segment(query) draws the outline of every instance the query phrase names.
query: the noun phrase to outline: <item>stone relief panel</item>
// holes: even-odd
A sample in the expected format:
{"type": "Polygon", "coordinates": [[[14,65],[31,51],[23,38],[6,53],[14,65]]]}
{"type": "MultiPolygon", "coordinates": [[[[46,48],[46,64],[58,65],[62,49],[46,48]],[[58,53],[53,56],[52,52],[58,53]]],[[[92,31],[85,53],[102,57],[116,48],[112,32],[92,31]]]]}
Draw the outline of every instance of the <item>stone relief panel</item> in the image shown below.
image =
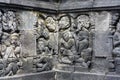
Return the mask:
{"type": "Polygon", "coordinates": [[[0,11],[0,17],[1,15],[0,20],[0,76],[9,76],[17,74],[20,70],[22,66],[22,62],[21,57],[22,57],[21,50],[20,33],[20,31],[18,29],[19,24],[19,20],[17,20],[16,13],[12,11],[0,11]]]}
{"type": "Polygon", "coordinates": [[[119,66],[120,58],[119,54],[120,50],[119,52],[120,48],[120,43],[119,45],[120,41],[120,37],[119,39],[120,34],[119,30],[120,32],[120,21],[119,23],[120,19],[119,21],[120,15],[120,13],[116,12],[112,14],[111,24],[110,29],[110,37],[113,41],[113,45],[112,54],[111,60],[110,58],[109,63],[110,61],[109,66],[109,70],[112,72],[116,72],[118,75],[120,72],[119,66]]]}
{"type": "Polygon", "coordinates": [[[119,13],[112,16],[113,18],[111,24],[111,26],[109,22],[110,18],[111,17],[109,12],[105,12],[97,13],[93,12],[64,14],[54,15],[36,12],[26,12],[18,11],[18,12],[6,10],[7,11],[0,11],[0,65],[0,76],[10,76],[19,74],[24,73],[41,72],[55,70],[59,70],[75,72],[83,72],[87,71],[91,72],[102,71],[107,72],[104,70],[109,69],[110,71],[114,71],[119,72],[119,18],[119,13]],[[108,60],[109,62],[109,66],[105,67],[105,65],[108,60]],[[29,13],[30,17],[28,15],[29,13]]]}
{"type": "Polygon", "coordinates": [[[59,58],[59,62],[62,64],[58,66],[61,66],[60,69],[62,68],[64,69],[68,68],[68,71],[70,67],[70,70],[76,70],[80,71],[84,69],[88,70],[90,67],[92,59],[92,53],[93,49],[92,47],[93,43],[92,45],[93,38],[92,29],[94,29],[91,25],[91,23],[89,15],[83,14],[85,15],[79,15],[75,18],[72,17],[68,15],[64,15],[60,16],[59,23],[58,22],[59,28],[59,56],[58,54],[59,58]]]}
{"type": "Polygon", "coordinates": [[[90,68],[91,63],[92,59],[93,43],[92,45],[93,41],[92,43],[93,40],[92,29],[94,29],[91,25],[90,19],[89,15],[80,15],[75,19],[77,20],[77,24],[76,37],[76,44],[77,54],[75,59],[77,60],[75,60],[76,64],[74,65],[79,66],[83,68],[90,68]]]}
{"type": "Polygon", "coordinates": [[[35,31],[36,29],[36,43],[37,55],[34,59],[34,67],[35,67],[37,72],[46,71],[52,70],[53,66],[53,58],[55,58],[54,54],[55,56],[57,53],[57,48],[58,50],[57,45],[57,34],[58,36],[57,29],[57,21],[51,16],[47,16],[45,17],[44,15],[40,15],[39,14],[38,19],[35,26],[36,26],[35,31]]]}

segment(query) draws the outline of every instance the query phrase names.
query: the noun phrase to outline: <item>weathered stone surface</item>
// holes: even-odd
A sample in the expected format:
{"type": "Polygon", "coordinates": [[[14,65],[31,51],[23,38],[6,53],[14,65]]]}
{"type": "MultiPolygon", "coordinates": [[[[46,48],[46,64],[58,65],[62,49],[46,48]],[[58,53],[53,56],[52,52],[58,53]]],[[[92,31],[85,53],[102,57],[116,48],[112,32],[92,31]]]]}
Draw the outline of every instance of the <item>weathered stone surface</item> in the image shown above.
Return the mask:
{"type": "Polygon", "coordinates": [[[120,1],[118,0],[113,0],[115,1],[111,0],[106,0],[104,3],[104,0],[95,0],[94,3],[93,7],[106,7],[115,6],[119,6],[120,5],[120,1]]]}
{"type": "Polygon", "coordinates": [[[56,79],[59,80],[73,80],[73,72],[69,72],[65,71],[67,72],[63,71],[65,72],[57,71],[56,74],[56,79]]]}
{"type": "Polygon", "coordinates": [[[55,77],[55,72],[53,71],[49,72],[41,73],[32,73],[19,75],[14,76],[10,77],[5,77],[3,78],[4,77],[0,78],[0,80],[55,80],[54,75],[55,77]]]}
{"type": "Polygon", "coordinates": [[[48,9],[52,9],[56,10],[57,7],[56,6],[54,3],[49,3],[51,2],[46,3],[42,1],[38,1],[26,0],[10,0],[10,4],[15,4],[23,6],[28,6],[32,8],[32,7],[35,8],[42,8],[46,9],[44,8],[48,9]]]}
{"type": "Polygon", "coordinates": [[[20,20],[20,24],[19,29],[22,30],[34,30],[36,19],[37,21],[36,13],[27,11],[21,11],[17,13],[19,16],[20,20]]]}
{"type": "MultiPolygon", "coordinates": [[[[1,43],[0,44],[0,69],[1,74],[4,73],[4,74],[0,76],[6,76],[0,78],[4,80],[8,75],[13,77],[7,77],[10,80],[14,78],[16,79],[14,80],[28,80],[34,79],[38,80],[39,78],[43,80],[54,80],[55,77],[56,79],[57,80],[105,80],[110,78],[111,77],[117,78],[118,76],[117,75],[111,76],[113,75],[108,75],[109,71],[108,58],[111,58],[111,63],[112,61],[111,68],[112,68],[116,70],[116,74],[120,74],[120,48],[119,50],[120,45],[119,38],[120,26],[119,19],[120,15],[118,15],[118,18],[113,25],[115,30],[115,35],[113,34],[112,33],[110,37],[109,34],[109,29],[111,28],[110,21],[111,17],[111,13],[103,11],[99,12],[91,12],[75,13],[77,14],[72,13],[56,15],[50,14],[44,14],[39,12],[27,11],[19,11],[15,12],[4,10],[2,10],[0,16],[1,17],[2,17],[0,21],[1,32],[0,39],[1,43]],[[15,26],[15,25],[17,18],[20,19],[20,25],[15,26]],[[56,74],[48,71],[52,71],[54,69],[56,72],[56,74]],[[17,16],[16,16],[12,13],[16,13],[19,15],[17,16]],[[26,73],[31,73],[27,75],[21,75],[26,73]],[[118,41],[117,45],[115,45],[117,41],[118,41]],[[117,38],[112,38],[115,37],[117,38]],[[11,61],[8,60],[10,59],[11,61]],[[32,73],[35,72],[37,73],[32,73]]],[[[87,0],[86,1],[82,1],[83,3],[82,7],[83,6],[93,0],[87,0]]],[[[29,1],[24,3],[21,2],[21,1],[17,1],[21,4],[29,4],[29,1]]],[[[72,2],[74,2],[74,0],[69,1],[72,2]]],[[[68,4],[67,2],[63,4],[68,4]]],[[[91,5],[93,3],[90,3],[90,7],[91,5]]]]}
{"type": "Polygon", "coordinates": [[[10,3],[10,0],[1,0],[0,2],[5,3],[10,3]]]}
{"type": "Polygon", "coordinates": [[[80,72],[82,73],[78,72],[80,73],[75,72],[73,78],[73,80],[106,80],[104,79],[105,75],[104,74],[94,73],[80,72]]]}
{"type": "Polygon", "coordinates": [[[118,75],[106,75],[105,78],[105,80],[119,80],[120,78],[120,76],[118,75]]]}
{"type": "Polygon", "coordinates": [[[93,0],[86,0],[82,1],[84,0],[80,1],[70,1],[72,0],[65,2],[67,3],[62,3],[59,8],[61,10],[72,9],[85,8],[89,8],[93,6],[93,0]]]}
{"type": "Polygon", "coordinates": [[[74,72],[75,70],[74,65],[67,65],[57,64],[55,68],[62,71],[67,71],[74,72]]]}
{"type": "Polygon", "coordinates": [[[47,2],[48,1],[43,1],[39,0],[41,1],[35,0],[1,0],[0,3],[3,4],[3,3],[5,4],[0,6],[6,6],[8,5],[12,7],[16,7],[14,6],[17,5],[22,8],[26,9],[26,8],[31,10],[36,9],[37,9],[37,10],[42,8],[42,11],[47,11],[47,9],[50,9],[49,12],[55,13],[60,10],[61,11],[66,12],[67,9],[68,11],[72,12],[71,9],[73,10],[82,11],[97,10],[106,9],[113,9],[112,6],[116,7],[116,9],[118,9],[120,5],[120,1],[118,0],[113,0],[115,1],[111,0],[106,0],[104,3],[104,0],[83,0],[85,1],[81,0],[63,0],[59,1],[61,2],[59,6],[59,4],[55,4],[52,0],[47,2]],[[16,5],[13,5],[14,4],[16,5]],[[83,9],[84,7],[84,10],[83,9]],[[43,10],[44,9],[46,10],[43,10]]]}
{"type": "Polygon", "coordinates": [[[100,73],[103,74],[101,73],[106,74],[104,73],[108,72],[108,65],[109,67],[108,62],[106,59],[107,58],[95,58],[95,60],[93,60],[93,66],[90,72],[96,73],[100,73]]]}
{"type": "Polygon", "coordinates": [[[21,35],[22,33],[21,37],[22,51],[23,56],[27,57],[28,56],[35,56],[36,54],[36,38],[34,34],[34,31],[32,30],[23,30],[25,31],[21,31],[21,35]]]}
{"type": "Polygon", "coordinates": [[[108,36],[109,36],[109,29],[110,25],[109,27],[110,22],[109,24],[110,20],[110,13],[106,12],[104,12],[99,15],[98,16],[96,19],[95,26],[95,38],[94,47],[95,53],[95,57],[106,57],[111,56],[110,52],[111,54],[111,50],[112,44],[111,46],[112,41],[111,43],[108,36]]]}

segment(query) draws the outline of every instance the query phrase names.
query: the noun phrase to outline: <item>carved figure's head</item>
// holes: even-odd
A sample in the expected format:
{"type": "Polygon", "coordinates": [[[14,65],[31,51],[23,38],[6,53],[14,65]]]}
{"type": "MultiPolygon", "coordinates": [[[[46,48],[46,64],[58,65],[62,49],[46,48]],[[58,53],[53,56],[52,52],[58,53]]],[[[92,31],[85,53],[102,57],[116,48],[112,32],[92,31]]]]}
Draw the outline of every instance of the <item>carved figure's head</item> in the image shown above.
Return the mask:
{"type": "Polygon", "coordinates": [[[89,28],[90,26],[90,20],[88,16],[86,15],[81,15],[77,17],[77,25],[81,30],[82,27],[89,28]]]}
{"type": "Polygon", "coordinates": [[[58,24],[59,24],[60,29],[66,29],[70,27],[70,21],[68,16],[62,16],[64,17],[60,17],[62,18],[60,19],[58,24]]]}
{"type": "Polygon", "coordinates": [[[55,31],[57,25],[55,20],[51,17],[47,17],[45,21],[47,27],[49,31],[53,32],[54,31],[55,31]]]}
{"type": "Polygon", "coordinates": [[[72,34],[69,32],[64,32],[63,34],[63,38],[66,42],[70,39],[72,38],[72,34]]]}
{"type": "Polygon", "coordinates": [[[19,39],[19,34],[17,33],[13,33],[13,35],[12,33],[10,37],[11,41],[11,44],[17,44],[19,39]]]}
{"type": "Polygon", "coordinates": [[[89,35],[87,31],[80,31],[78,35],[79,36],[79,40],[81,40],[88,39],[89,35]]]}

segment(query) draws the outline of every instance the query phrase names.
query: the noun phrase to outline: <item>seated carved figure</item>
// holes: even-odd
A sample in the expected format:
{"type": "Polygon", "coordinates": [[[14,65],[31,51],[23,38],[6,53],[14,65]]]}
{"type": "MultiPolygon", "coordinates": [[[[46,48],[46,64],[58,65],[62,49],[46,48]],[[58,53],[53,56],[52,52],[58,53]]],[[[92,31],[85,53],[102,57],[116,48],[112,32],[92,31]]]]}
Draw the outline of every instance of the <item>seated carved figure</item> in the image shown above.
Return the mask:
{"type": "Polygon", "coordinates": [[[111,63],[110,68],[110,69],[114,69],[113,70],[117,72],[115,73],[120,73],[119,66],[120,66],[119,61],[120,63],[120,20],[119,23],[117,25],[117,29],[115,33],[114,32],[113,41],[113,47],[114,45],[113,54],[113,61],[109,62],[111,63]]]}
{"type": "Polygon", "coordinates": [[[0,71],[0,76],[4,76],[9,75],[7,76],[14,75],[15,75],[21,66],[21,63],[19,59],[20,57],[20,53],[21,49],[20,48],[20,44],[18,40],[19,35],[16,33],[14,33],[10,35],[10,40],[9,44],[4,44],[4,47],[2,51],[1,49],[2,53],[1,54],[2,56],[0,60],[0,69],[1,73],[0,71]]]}
{"type": "Polygon", "coordinates": [[[78,53],[75,57],[75,63],[78,63],[79,65],[79,62],[82,67],[88,67],[89,66],[91,62],[91,58],[92,54],[91,55],[92,50],[93,49],[89,47],[89,42],[88,37],[89,39],[89,33],[85,31],[80,31],[78,36],[79,36],[78,40],[77,41],[77,51],[78,53]]]}
{"type": "Polygon", "coordinates": [[[73,56],[74,52],[74,47],[75,43],[74,45],[74,40],[70,32],[66,32],[62,34],[64,35],[63,36],[61,40],[60,41],[60,51],[61,59],[61,63],[62,63],[66,64],[64,63],[68,64],[72,64],[73,63],[73,59],[74,55],[73,56]]]}
{"type": "Polygon", "coordinates": [[[114,45],[115,48],[113,50],[113,54],[117,57],[119,57],[120,55],[120,23],[118,23],[116,32],[115,32],[113,37],[114,45]]]}

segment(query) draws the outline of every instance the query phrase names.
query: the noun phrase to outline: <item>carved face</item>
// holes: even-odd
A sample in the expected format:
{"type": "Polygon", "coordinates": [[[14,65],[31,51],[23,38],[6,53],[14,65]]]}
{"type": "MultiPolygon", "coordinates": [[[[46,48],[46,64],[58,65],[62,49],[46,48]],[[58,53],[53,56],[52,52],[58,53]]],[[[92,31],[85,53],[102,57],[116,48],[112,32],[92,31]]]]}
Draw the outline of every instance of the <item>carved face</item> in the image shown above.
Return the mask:
{"type": "Polygon", "coordinates": [[[65,29],[69,27],[70,27],[70,21],[68,17],[66,16],[65,16],[61,18],[59,22],[59,26],[61,29],[65,29]]]}
{"type": "Polygon", "coordinates": [[[116,21],[119,17],[119,13],[115,13],[112,17],[111,25],[112,24],[113,26],[116,22],[116,21]]]}
{"type": "Polygon", "coordinates": [[[37,24],[37,31],[40,32],[41,32],[41,30],[44,26],[45,25],[43,20],[42,19],[38,19],[37,24]]]}
{"type": "MultiPolygon", "coordinates": [[[[4,32],[2,36],[2,40],[7,40],[9,38],[9,34],[4,32]]],[[[0,36],[2,33],[1,31],[1,33],[0,36]]]]}
{"type": "Polygon", "coordinates": [[[73,31],[77,29],[77,27],[75,23],[75,21],[72,17],[71,19],[71,30],[73,31]]]}
{"type": "Polygon", "coordinates": [[[119,23],[117,25],[117,30],[120,34],[120,20],[119,23]]]}
{"type": "Polygon", "coordinates": [[[81,30],[82,27],[89,28],[90,26],[90,24],[89,17],[85,15],[81,15],[77,17],[77,25],[81,30]]]}
{"type": "Polygon", "coordinates": [[[11,44],[13,44],[17,45],[18,43],[18,39],[19,35],[17,33],[13,33],[11,36],[11,44]]]}
{"type": "Polygon", "coordinates": [[[49,31],[55,31],[57,24],[56,26],[56,22],[52,17],[48,17],[45,21],[47,27],[49,31]]]}
{"type": "Polygon", "coordinates": [[[44,50],[45,46],[45,44],[43,40],[39,40],[38,43],[38,49],[42,52],[44,50]]]}
{"type": "Polygon", "coordinates": [[[72,36],[70,32],[66,32],[64,33],[63,34],[63,39],[67,42],[71,37],[72,36]]]}
{"type": "Polygon", "coordinates": [[[9,18],[10,16],[14,17],[15,17],[15,16],[14,12],[10,11],[9,10],[7,14],[9,18]]]}
{"type": "Polygon", "coordinates": [[[85,31],[80,31],[78,35],[79,37],[80,42],[81,40],[88,39],[88,37],[89,37],[87,32],[85,31]]]}

